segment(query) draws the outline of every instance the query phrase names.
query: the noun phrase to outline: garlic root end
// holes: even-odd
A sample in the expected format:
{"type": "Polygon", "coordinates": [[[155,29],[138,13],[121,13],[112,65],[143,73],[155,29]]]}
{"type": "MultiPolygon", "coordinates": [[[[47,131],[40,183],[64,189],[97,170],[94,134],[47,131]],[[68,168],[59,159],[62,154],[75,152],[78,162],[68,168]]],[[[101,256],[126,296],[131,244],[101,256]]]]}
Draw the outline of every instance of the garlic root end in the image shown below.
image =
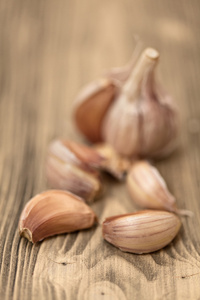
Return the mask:
{"type": "Polygon", "coordinates": [[[26,238],[31,242],[33,243],[32,236],[32,235],[31,231],[27,228],[21,228],[20,231],[20,235],[26,238]]]}

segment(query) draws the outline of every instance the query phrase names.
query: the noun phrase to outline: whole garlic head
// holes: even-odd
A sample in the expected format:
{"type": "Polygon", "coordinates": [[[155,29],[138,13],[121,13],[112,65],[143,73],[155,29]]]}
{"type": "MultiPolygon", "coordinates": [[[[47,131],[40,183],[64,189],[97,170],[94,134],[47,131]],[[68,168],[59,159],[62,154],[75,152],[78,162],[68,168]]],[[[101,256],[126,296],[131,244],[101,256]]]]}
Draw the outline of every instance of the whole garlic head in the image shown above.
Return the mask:
{"type": "Polygon", "coordinates": [[[127,67],[118,71],[113,71],[104,78],[93,82],[84,89],[79,95],[74,104],[74,118],[77,126],[82,133],[91,141],[95,143],[104,141],[109,144],[120,154],[131,158],[138,157],[160,157],[165,156],[174,150],[177,143],[178,121],[177,112],[172,102],[171,98],[161,87],[155,79],[155,68],[159,59],[159,53],[155,49],[147,48],[141,55],[137,62],[133,59],[131,64],[127,67]]]}
{"type": "Polygon", "coordinates": [[[131,157],[156,157],[165,155],[172,151],[176,143],[176,139],[178,126],[177,121],[177,113],[174,107],[169,102],[169,96],[165,94],[157,84],[155,80],[155,70],[159,57],[159,53],[155,50],[151,48],[147,48],[142,54],[130,77],[123,86],[119,95],[109,108],[109,109],[103,121],[102,128],[103,137],[106,142],[111,144],[120,154],[131,157]]]}

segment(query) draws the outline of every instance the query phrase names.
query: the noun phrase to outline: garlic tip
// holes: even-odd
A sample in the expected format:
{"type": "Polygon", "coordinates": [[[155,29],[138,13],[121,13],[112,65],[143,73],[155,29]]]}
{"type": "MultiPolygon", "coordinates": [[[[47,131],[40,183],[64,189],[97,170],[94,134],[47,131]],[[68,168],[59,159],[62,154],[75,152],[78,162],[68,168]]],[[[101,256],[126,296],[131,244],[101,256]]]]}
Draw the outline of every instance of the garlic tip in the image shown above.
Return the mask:
{"type": "Polygon", "coordinates": [[[155,60],[159,58],[159,52],[155,49],[148,47],[150,48],[146,48],[145,53],[145,55],[149,58],[153,60],[155,60]]]}

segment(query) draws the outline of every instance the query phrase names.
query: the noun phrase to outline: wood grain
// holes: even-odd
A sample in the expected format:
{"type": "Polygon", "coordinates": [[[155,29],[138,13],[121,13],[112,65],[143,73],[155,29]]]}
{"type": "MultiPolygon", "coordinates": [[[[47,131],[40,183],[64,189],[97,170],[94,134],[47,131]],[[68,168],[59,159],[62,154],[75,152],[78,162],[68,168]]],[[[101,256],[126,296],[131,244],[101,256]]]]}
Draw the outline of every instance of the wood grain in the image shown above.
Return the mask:
{"type": "MultiPolygon", "coordinates": [[[[199,37],[200,17],[200,5],[197,0],[163,1],[134,0],[86,1],[48,0],[35,1],[29,0],[0,0],[0,7],[0,139],[0,262],[1,266],[0,287],[0,299],[175,299],[200,299],[199,281],[200,277],[200,212],[199,189],[200,107],[199,101],[200,61],[200,41],[199,37]],[[43,169],[47,146],[52,138],[61,136],[82,140],[74,128],[71,118],[71,104],[80,87],[109,67],[123,65],[131,55],[135,44],[134,39],[135,33],[142,37],[146,45],[156,47],[161,53],[160,75],[167,89],[173,94],[180,109],[182,120],[182,131],[179,149],[169,158],[156,164],[177,199],[179,207],[194,211],[194,218],[182,218],[183,224],[180,234],[167,248],[149,255],[135,255],[122,252],[101,239],[101,226],[89,230],[50,238],[35,246],[19,236],[17,228],[20,213],[26,202],[35,194],[47,189],[43,169]]],[[[102,222],[106,216],[137,210],[129,199],[125,186],[105,177],[106,193],[104,197],[92,205],[102,222]]]]}

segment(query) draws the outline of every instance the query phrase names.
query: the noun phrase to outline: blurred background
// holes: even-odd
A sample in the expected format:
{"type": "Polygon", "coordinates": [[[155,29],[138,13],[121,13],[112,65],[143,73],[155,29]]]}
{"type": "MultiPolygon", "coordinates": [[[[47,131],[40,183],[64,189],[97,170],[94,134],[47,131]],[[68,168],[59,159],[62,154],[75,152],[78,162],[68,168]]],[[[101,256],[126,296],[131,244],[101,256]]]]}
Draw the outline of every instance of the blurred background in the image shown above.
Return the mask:
{"type": "MultiPolygon", "coordinates": [[[[159,75],[165,88],[172,94],[179,107],[182,121],[182,130],[179,150],[168,159],[155,164],[162,173],[181,207],[195,211],[198,215],[200,210],[199,197],[199,158],[200,106],[199,102],[200,58],[200,40],[199,36],[200,20],[200,3],[196,0],[188,1],[160,0],[86,0],[82,1],[56,0],[0,0],[0,205],[1,237],[0,241],[1,285],[2,296],[9,300],[14,294],[15,299],[35,299],[39,296],[43,299],[66,299],[68,292],[70,299],[76,299],[76,289],[80,298],[86,286],[86,282],[79,291],[79,284],[83,277],[83,272],[76,276],[72,273],[76,281],[69,286],[65,283],[70,281],[66,271],[60,267],[56,267],[46,259],[48,248],[52,251],[51,260],[56,260],[57,253],[67,256],[68,250],[77,238],[76,234],[72,234],[66,247],[62,248],[64,237],[56,237],[57,245],[53,239],[40,246],[34,246],[19,238],[17,227],[19,216],[24,205],[33,195],[47,188],[44,175],[44,168],[47,146],[53,138],[62,136],[76,140],[83,140],[74,127],[72,116],[72,103],[81,87],[110,68],[124,65],[132,55],[136,44],[136,37],[140,38],[144,46],[156,47],[160,53],[159,75]]],[[[102,247],[100,240],[91,244],[83,254],[87,259],[87,275],[91,282],[103,279],[100,275],[103,269],[106,280],[111,282],[109,288],[115,299],[124,290],[120,299],[130,299],[133,292],[140,298],[150,295],[152,299],[164,299],[166,292],[171,292],[165,299],[196,299],[199,294],[197,283],[193,277],[184,284],[174,277],[180,275],[182,270],[199,274],[199,248],[200,244],[199,223],[200,218],[184,221],[184,228],[176,250],[152,256],[150,263],[147,257],[143,260],[125,255],[124,259],[128,262],[127,271],[123,278],[123,283],[117,279],[117,264],[113,265],[112,275],[104,265],[94,273],[90,273],[92,251],[94,246],[102,247]],[[162,269],[161,256],[169,269],[162,269]],[[140,289],[141,284],[145,277],[146,289],[140,289]],[[174,257],[179,262],[180,256],[184,261],[183,265],[176,263],[174,257]],[[112,284],[120,286],[120,293],[112,284]],[[150,271],[145,271],[148,262],[150,271]],[[161,294],[155,292],[161,288],[161,294]]],[[[112,187],[109,196],[121,195],[125,213],[131,209],[124,187],[112,187]]],[[[93,206],[101,216],[105,202],[99,202],[93,206]]],[[[101,260],[105,257],[96,255],[94,259],[101,260]]],[[[108,257],[113,255],[109,251],[108,257]]]]}

